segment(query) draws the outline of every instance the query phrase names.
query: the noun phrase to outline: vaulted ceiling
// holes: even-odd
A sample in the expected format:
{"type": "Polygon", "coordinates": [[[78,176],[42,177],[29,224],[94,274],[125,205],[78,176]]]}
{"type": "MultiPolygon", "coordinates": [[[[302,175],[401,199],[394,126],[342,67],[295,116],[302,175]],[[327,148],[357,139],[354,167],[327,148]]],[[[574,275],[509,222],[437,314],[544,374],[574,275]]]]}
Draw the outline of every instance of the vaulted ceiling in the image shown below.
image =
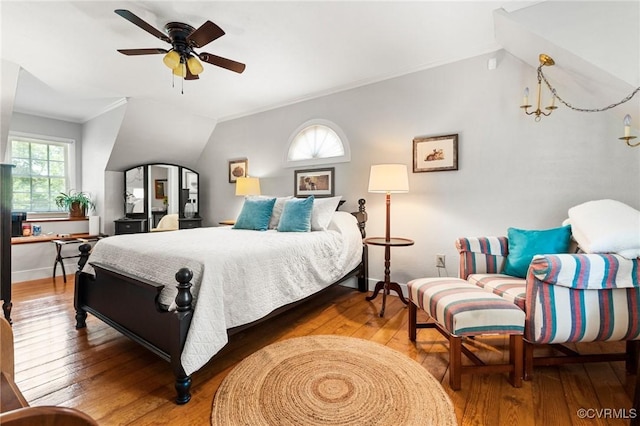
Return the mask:
{"type": "Polygon", "coordinates": [[[216,2],[61,1],[39,2],[22,1],[1,3],[2,58],[22,67],[14,110],[81,122],[91,118],[123,98],[147,99],[167,104],[216,120],[231,118],[477,55],[501,48],[494,38],[493,11],[501,7],[518,8],[531,4],[527,2],[338,2],[334,1],[318,2],[216,2]],[[170,47],[165,43],[114,13],[114,9],[127,9],[161,31],[167,22],[180,21],[196,28],[209,19],[227,33],[200,50],[247,64],[245,72],[238,74],[207,64],[199,81],[185,81],[183,95],[181,79],[172,80],[171,71],[162,64],[162,55],[124,56],[115,49],[170,47]]]}
{"type": "MultiPolygon", "coordinates": [[[[241,116],[502,49],[537,67],[537,55],[544,51],[557,60],[554,77],[571,91],[592,93],[595,104],[610,103],[640,85],[640,9],[638,1],[549,1],[539,2],[515,1],[407,1],[300,2],[262,1],[251,2],[239,1],[94,1],[0,2],[3,118],[6,122],[6,105],[13,111],[83,123],[124,102],[143,109],[152,106],[178,116],[189,116],[212,123],[241,116]],[[160,31],[168,21],[181,21],[196,28],[210,19],[227,33],[199,50],[246,63],[246,70],[241,75],[206,63],[198,81],[175,80],[162,62],[163,55],[124,56],[116,49],[165,48],[169,45],[114,13],[114,9],[127,9],[160,31]],[[13,89],[6,81],[12,76],[7,64],[19,68],[13,89]]],[[[123,122],[146,120],[138,109],[123,122]]],[[[143,125],[148,126],[166,121],[153,116],[143,125]]],[[[134,135],[131,128],[120,133],[134,135]]]]}

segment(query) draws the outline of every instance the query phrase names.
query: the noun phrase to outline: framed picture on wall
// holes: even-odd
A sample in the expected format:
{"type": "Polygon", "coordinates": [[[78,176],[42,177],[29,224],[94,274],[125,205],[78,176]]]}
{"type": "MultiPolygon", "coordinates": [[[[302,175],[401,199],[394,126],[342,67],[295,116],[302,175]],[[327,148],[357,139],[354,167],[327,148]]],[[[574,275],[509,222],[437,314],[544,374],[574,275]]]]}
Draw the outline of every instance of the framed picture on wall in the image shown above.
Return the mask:
{"type": "Polygon", "coordinates": [[[154,182],[154,189],[155,199],[162,199],[167,195],[165,186],[166,188],[167,179],[156,179],[154,182]]]}
{"type": "Polygon", "coordinates": [[[316,197],[330,197],[334,196],[334,174],[335,168],[325,168],[323,169],[318,169],[296,170],[294,173],[294,195],[297,197],[306,197],[312,195],[316,197]]]}
{"type": "Polygon", "coordinates": [[[248,167],[248,161],[245,157],[241,159],[229,160],[229,183],[235,183],[238,177],[246,177],[248,172],[247,173],[248,167]]]}
{"type": "Polygon", "coordinates": [[[458,170],[458,134],[430,137],[417,137],[413,139],[413,173],[424,172],[454,170],[458,170]]]}

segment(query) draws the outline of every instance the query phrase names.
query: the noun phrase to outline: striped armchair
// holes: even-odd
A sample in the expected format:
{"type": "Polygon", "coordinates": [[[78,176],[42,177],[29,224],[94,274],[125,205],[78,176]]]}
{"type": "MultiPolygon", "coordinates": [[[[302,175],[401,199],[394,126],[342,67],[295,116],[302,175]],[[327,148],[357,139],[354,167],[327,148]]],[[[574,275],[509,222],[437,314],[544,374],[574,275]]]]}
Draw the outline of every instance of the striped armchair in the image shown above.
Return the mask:
{"type": "Polygon", "coordinates": [[[508,241],[506,237],[458,238],[455,244],[460,254],[460,277],[513,302],[525,311],[525,380],[531,377],[534,366],[560,364],[566,362],[585,362],[625,360],[628,371],[634,374],[637,368],[638,351],[640,335],[640,259],[626,259],[618,255],[602,254],[576,254],[536,255],[532,261],[525,279],[500,274],[508,252],[508,241]],[[627,341],[626,353],[589,355],[582,355],[564,346],[555,346],[564,355],[558,356],[533,357],[534,344],[558,344],[594,341],[627,341]]]}

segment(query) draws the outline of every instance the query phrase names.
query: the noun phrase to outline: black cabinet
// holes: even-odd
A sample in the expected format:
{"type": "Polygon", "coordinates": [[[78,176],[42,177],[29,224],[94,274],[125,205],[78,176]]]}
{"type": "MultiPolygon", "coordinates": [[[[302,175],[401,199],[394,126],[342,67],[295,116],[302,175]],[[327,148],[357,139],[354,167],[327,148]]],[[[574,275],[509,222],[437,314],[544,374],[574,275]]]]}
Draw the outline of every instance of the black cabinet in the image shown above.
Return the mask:
{"type": "Polygon", "coordinates": [[[123,218],[114,221],[115,225],[115,235],[127,234],[142,233],[147,232],[147,219],[141,219],[123,218]]]}
{"type": "Polygon", "coordinates": [[[11,291],[11,241],[12,219],[11,211],[12,207],[12,168],[15,167],[11,164],[0,164],[0,298],[4,301],[2,306],[5,318],[11,323],[12,296],[11,291]]]}

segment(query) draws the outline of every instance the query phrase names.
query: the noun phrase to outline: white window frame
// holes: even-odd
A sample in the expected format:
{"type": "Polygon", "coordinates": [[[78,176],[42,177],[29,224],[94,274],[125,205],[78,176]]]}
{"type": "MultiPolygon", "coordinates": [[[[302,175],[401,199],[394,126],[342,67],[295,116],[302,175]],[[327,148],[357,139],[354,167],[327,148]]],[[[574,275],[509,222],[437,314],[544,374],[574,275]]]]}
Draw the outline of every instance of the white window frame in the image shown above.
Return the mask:
{"type": "Polygon", "coordinates": [[[295,129],[289,138],[284,154],[283,163],[284,167],[292,167],[309,166],[329,164],[335,163],[350,162],[351,156],[350,146],[346,135],[339,126],[329,120],[321,119],[313,119],[305,122],[295,129]],[[289,160],[289,153],[292,145],[299,134],[307,128],[315,125],[328,127],[329,128],[336,133],[342,144],[344,150],[344,154],[340,156],[321,158],[315,158],[299,160],[289,160]]]}
{"type": "MultiPolygon", "coordinates": [[[[7,149],[9,154],[9,163],[12,163],[13,158],[12,143],[14,139],[31,142],[42,143],[48,143],[67,144],[67,156],[66,161],[67,165],[66,176],[67,185],[66,192],[75,187],[76,165],[75,145],[76,141],[73,139],[21,132],[10,131],[8,136],[8,145],[7,149]]],[[[66,217],[68,213],[55,210],[50,212],[39,211],[37,212],[28,212],[28,219],[35,218],[66,217]]]]}

